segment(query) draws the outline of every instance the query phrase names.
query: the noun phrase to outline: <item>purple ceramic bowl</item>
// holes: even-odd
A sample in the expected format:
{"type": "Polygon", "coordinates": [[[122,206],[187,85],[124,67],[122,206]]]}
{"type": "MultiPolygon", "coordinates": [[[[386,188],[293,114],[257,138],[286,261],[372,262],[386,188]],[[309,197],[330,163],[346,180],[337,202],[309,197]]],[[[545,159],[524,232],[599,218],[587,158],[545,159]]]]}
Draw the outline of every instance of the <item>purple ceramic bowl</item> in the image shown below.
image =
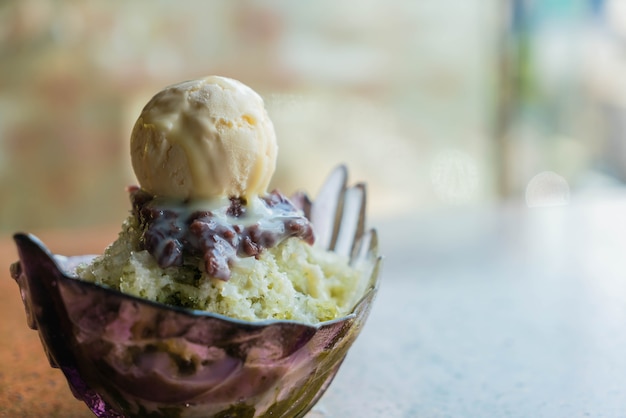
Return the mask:
{"type": "Polygon", "coordinates": [[[303,194],[294,198],[313,223],[319,242],[327,248],[350,256],[351,262],[367,265],[363,279],[365,283],[363,295],[349,315],[336,320],[310,325],[289,321],[248,322],[210,313],[168,306],[138,298],[79,279],[73,274],[76,265],[89,261],[93,256],[64,257],[51,254],[39,240],[32,235],[18,234],[14,236],[20,259],[11,266],[11,275],[18,283],[30,327],[37,330],[51,365],[62,370],[75,397],[85,402],[97,417],[300,417],[305,415],[325,391],[364,324],[377,291],[380,260],[375,230],[364,231],[365,190],[362,185],[346,188],[346,168],[340,167],[331,174],[314,203],[303,194]]]}

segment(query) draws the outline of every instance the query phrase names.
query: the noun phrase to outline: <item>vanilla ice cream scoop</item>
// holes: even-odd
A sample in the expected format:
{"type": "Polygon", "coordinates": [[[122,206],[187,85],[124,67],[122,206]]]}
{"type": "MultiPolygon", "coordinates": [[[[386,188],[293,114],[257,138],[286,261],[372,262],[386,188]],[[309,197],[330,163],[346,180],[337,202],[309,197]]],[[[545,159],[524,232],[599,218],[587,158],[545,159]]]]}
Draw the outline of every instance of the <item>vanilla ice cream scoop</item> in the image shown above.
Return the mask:
{"type": "Polygon", "coordinates": [[[144,108],[133,129],[131,139],[131,153],[133,169],[142,188],[157,196],[180,198],[249,197],[265,193],[275,169],[277,149],[275,131],[266,111],[261,97],[249,87],[236,80],[217,76],[210,76],[205,78],[184,82],[167,87],[152,98],[144,108]]]}

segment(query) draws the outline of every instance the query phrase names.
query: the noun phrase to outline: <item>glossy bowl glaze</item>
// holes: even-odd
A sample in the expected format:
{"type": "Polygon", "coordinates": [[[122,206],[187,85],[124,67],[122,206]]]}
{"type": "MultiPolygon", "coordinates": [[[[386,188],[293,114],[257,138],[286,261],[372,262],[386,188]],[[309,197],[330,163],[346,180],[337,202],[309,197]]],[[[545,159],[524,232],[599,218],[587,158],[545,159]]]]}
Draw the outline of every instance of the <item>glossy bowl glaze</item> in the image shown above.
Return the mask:
{"type": "Polygon", "coordinates": [[[26,310],[28,325],[38,332],[51,365],[62,370],[75,397],[85,402],[97,417],[301,417],[311,408],[327,388],[364,324],[377,291],[380,260],[375,230],[364,231],[365,192],[362,185],[346,188],[346,169],[341,167],[330,175],[314,204],[304,194],[294,198],[313,223],[319,239],[326,248],[349,255],[352,263],[365,264],[362,296],[350,314],[342,318],[314,325],[285,321],[247,322],[205,312],[173,307],[141,299],[76,278],[72,273],[78,264],[88,262],[92,256],[65,257],[51,254],[35,236],[20,233],[14,236],[20,259],[11,266],[12,277],[17,281],[26,310]]]}

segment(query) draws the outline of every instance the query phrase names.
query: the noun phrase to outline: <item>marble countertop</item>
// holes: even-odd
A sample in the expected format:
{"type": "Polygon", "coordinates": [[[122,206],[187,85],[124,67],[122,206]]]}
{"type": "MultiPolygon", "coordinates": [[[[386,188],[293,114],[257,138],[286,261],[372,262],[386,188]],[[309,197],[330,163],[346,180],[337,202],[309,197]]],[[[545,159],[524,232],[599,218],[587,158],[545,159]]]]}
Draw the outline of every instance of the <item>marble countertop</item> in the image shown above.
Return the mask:
{"type": "Polygon", "coordinates": [[[327,416],[410,417],[617,417],[626,415],[626,192],[618,192],[573,198],[568,206],[532,209],[513,204],[489,209],[444,211],[410,220],[381,223],[381,242],[387,257],[380,292],[368,324],[354,346],[334,384],[320,403],[327,416]]]}
{"type": "MultiPolygon", "coordinates": [[[[311,413],[309,417],[614,417],[626,414],[626,294],[626,190],[574,197],[567,206],[530,209],[518,203],[487,207],[447,209],[417,216],[377,222],[385,259],[381,289],[368,322],[327,393],[311,413]]],[[[36,333],[28,328],[16,285],[8,274],[8,266],[17,256],[9,236],[0,240],[0,417],[88,417],[93,415],[71,395],[60,371],[49,368],[36,333]]],[[[98,252],[116,236],[116,226],[97,229],[70,231],[48,231],[37,235],[55,252],[68,255],[98,252]]]]}

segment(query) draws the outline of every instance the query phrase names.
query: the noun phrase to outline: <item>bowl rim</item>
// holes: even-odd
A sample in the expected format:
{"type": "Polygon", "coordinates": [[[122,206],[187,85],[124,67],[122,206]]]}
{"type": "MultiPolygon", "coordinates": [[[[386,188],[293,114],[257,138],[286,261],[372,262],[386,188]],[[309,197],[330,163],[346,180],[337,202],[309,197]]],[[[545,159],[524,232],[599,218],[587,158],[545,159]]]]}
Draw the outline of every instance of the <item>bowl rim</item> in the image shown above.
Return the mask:
{"type": "MultiPolygon", "coordinates": [[[[244,320],[213,312],[187,308],[163,303],[146,299],[117,290],[97,283],[84,280],[77,275],[70,275],[68,269],[62,267],[62,263],[75,259],[89,257],[94,258],[98,256],[93,254],[72,256],[67,256],[53,253],[35,234],[19,232],[13,235],[13,239],[18,243],[26,241],[31,243],[51,261],[59,274],[57,278],[75,284],[126,299],[130,301],[194,318],[210,318],[253,329],[257,329],[279,325],[295,325],[317,330],[356,318],[361,306],[369,299],[373,299],[378,290],[380,281],[380,266],[382,259],[377,250],[373,250],[372,265],[369,271],[368,284],[363,294],[354,305],[348,314],[337,318],[312,324],[294,320],[278,319],[267,319],[256,321],[244,320]]],[[[20,254],[20,259],[14,263],[24,263],[20,254]]],[[[23,267],[21,274],[26,274],[23,267]]]]}

